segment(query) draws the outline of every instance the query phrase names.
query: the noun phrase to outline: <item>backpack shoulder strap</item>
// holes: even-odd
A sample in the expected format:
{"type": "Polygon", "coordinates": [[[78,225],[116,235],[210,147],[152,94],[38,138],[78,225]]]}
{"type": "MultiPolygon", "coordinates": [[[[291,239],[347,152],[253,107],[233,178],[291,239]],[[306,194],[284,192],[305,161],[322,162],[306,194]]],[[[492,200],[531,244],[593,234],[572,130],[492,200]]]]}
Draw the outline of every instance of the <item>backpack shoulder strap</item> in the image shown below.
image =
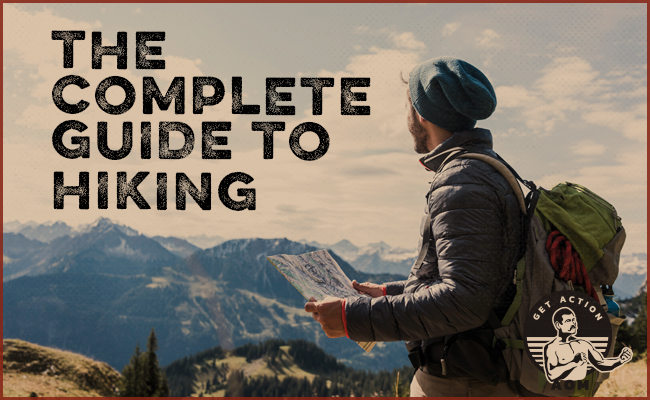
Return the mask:
{"type": "Polygon", "coordinates": [[[471,158],[483,161],[490,165],[503,175],[511,186],[518,200],[522,214],[527,215],[523,192],[514,175],[506,165],[500,161],[494,158],[484,154],[474,153],[465,153],[457,156],[459,158],[471,158]]]}

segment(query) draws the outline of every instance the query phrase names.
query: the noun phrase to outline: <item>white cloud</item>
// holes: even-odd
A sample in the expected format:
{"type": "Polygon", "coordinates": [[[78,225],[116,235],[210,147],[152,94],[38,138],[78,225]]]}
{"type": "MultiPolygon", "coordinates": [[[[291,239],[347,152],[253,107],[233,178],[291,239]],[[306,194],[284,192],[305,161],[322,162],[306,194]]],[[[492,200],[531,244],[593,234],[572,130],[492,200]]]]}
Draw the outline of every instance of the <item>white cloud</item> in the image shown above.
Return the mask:
{"type": "MultiPolygon", "coordinates": [[[[180,116],[154,109],[154,116],[142,116],[138,100],[131,114],[109,118],[110,147],[115,149],[122,120],[134,122],[134,148],[130,157],[118,163],[102,159],[97,152],[94,123],[106,117],[94,103],[94,88],[100,80],[115,72],[114,56],[105,58],[106,67],[100,71],[90,69],[90,31],[101,25],[60,18],[49,11],[23,13],[18,6],[4,4],[4,21],[18,21],[18,32],[10,32],[5,22],[5,57],[17,62],[4,64],[5,75],[23,81],[31,104],[6,118],[24,124],[12,132],[5,131],[5,141],[12,139],[20,144],[5,147],[5,215],[33,213],[39,203],[43,220],[51,216],[51,193],[41,188],[51,187],[51,171],[58,167],[75,178],[79,170],[126,170],[129,174],[141,170],[169,172],[172,186],[173,172],[184,171],[196,183],[201,172],[212,172],[213,212],[200,212],[192,203],[184,213],[172,210],[148,219],[137,209],[101,211],[104,216],[130,222],[139,230],[162,232],[182,218],[184,229],[204,230],[207,225],[232,236],[283,236],[297,239],[304,237],[331,243],[346,238],[358,243],[382,240],[402,246],[414,246],[418,238],[418,222],[430,176],[418,164],[406,126],[404,104],[406,88],[399,80],[399,70],[407,72],[421,60],[427,46],[412,33],[372,25],[348,28],[373,40],[375,47],[360,41],[353,49],[363,53],[352,57],[344,68],[315,74],[335,78],[335,87],[323,90],[324,116],[311,116],[311,104],[304,104],[306,115],[298,108],[296,117],[281,118],[287,123],[287,131],[276,134],[275,160],[262,160],[261,134],[248,132],[249,124],[240,124],[242,134],[232,132],[228,147],[233,153],[233,160],[200,160],[200,120],[233,120],[239,117],[231,114],[229,92],[218,106],[206,108],[204,116],[187,115],[191,107],[191,78],[214,66],[213,61],[203,63],[165,53],[166,71],[151,71],[163,92],[175,76],[186,77],[186,115],[180,116]],[[51,100],[52,85],[62,74],[62,42],[49,40],[51,29],[74,29],[87,31],[87,40],[75,43],[75,71],[92,83],[88,89],[67,88],[65,98],[86,98],[92,107],[78,117],[89,125],[92,155],[90,160],[65,160],[54,152],[49,139],[54,125],[68,117],[55,108],[51,100]],[[139,158],[139,120],[171,119],[189,123],[197,137],[192,155],[178,164],[156,159],[157,136],[155,126],[152,133],[153,158],[144,162],[139,158]],[[224,209],[214,191],[223,175],[240,169],[256,179],[250,186],[258,189],[258,211],[235,213],[224,209]],[[323,159],[311,163],[297,159],[288,148],[287,137],[292,128],[303,121],[315,121],[326,128],[331,138],[330,149],[323,159]],[[357,105],[371,105],[371,116],[340,116],[340,77],[371,77],[371,87],[353,89],[367,94],[367,101],[357,105]],[[248,143],[244,150],[232,144],[238,140],[248,143]]],[[[568,50],[558,47],[552,53],[563,57],[552,59],[542,71],[528,71],[536,79],[533,84],[518,81],[514,72],[496,88],[500,109],[521,123],[504,130],[508,136],[555,134],[560,123],[570,123],[584,127],[587,123],[604,131],[622,132],[622,140],[646,141],[646,66],[620,68],[610,74],[595,67],[586,58],[566,57],[568,50]]],[[[608,141],[606,150],[594,137],[573,137],[561,143],[578,155],[566,162],[572,173],[543,177],[539,183],[550,186],[567,179],[583,183],[620,207],[629,237],[625,249],[645,247],[646,151],[623,152],[608,141]],[[577,169],[580,157],[591,157],[590,163],[603,159],[616,165],[591,166],[577,169]]],[[[479,28],[480,37],[470,36],[469,51],[475,46],[489,54],[502,47],[503,39],[495,30],[479,28]]],[[[57,215],[73,224],[73,219],[96,218],[98,210],[82,213],[70,208],[57,215]]],[[[147,199],[155,198],[155,176],[152,172],[142,189],[147,199]]],[[[131,81],[140,95],[141,78],[130,69],[117,72],[131,81]]],[[[454,21],[442,27],[442,35],[458,38],[460,24],[454,21]]],[[[537,150],[533,144],[520,152],[526,158],[537,150]]],[[[297,76],[315,76],[312,71],[297,76]]],[[[229,88],[227,77],[219,76],[229,88]]],[[[303,144],[309,148],[309,134],[303,144]]],[[[432,31],[440,33],[440,24],[432,31]]],[[[346,42],[351,50],[355,42],[346,42]]]]}
{"type": "Polygon", "coordinates": [[[406,116],[404,106],[406,98],[406,87],[401,81],[399,74],[402,70],[406,75],[420,60],[420,52],[406,49],[390,49],[371,47],[368,54],[363,54],[352,57],[349,64],[340,72],[322,71],[317,75],[335,78],[335,88],[323,92],[323,114],[322,121],[316,121],[326,127],[335,127],[329,132],[333,142],[350,149],[365,149],[369,151],[376,151],[400,148],[411,151],[405,121],[406,116]],[[353,89],[357,92],[365,92],[367,96],[367,103],[360,102],[355,105],[370,105],[372,114],[368,117],[342,117],[340,111],[340,78],[349,76],[371,77],[370,87],[353,89]],[[378,69],[378,64],[383,67],[378,69]]]}
{"type": "Polygon", "coordinates": [[[582,184],[609,201],[613,204],[629,203],[638,206],[642,204],[643,210],[647,201],[646,195],[647,179],[647,153],[644,148],[636,151],[624,152],[611,157],[615,165],[607,165],[589,166],[578,169],[574,172],[564,172],[560,175],[548,175],[538,180],[540,185],[549,188],[562,181],[568,181],[582,184]]]}
{"type": "Polygon", "coordinates": [[[454,22],[452,23],[447,23],[443,28],[442,36],[446,37],[450,36],[453,34],[457,31],[461,24],[458,22],[454,22]]]}
{"type": "MultiPolygon", "coordinates": [[[[156,78],[166,79],[170,81],[177,76],[183,76],[191,81],[191,77],[204,75],[198,66],[202,62],[199,60],[192,60],[171,55],[167,55],[162,57],[165,61],[165,68],[154,70],[153,73],[156,78]]],[[[160,56],[150,56],[151,59],[160,59],[160,56]]]]}
{"type": "MultiPolygon", "coordinates": [[[[331,138],[329,153],[315,163],[300,160],[290,151],[286,140],[289,132],[279,133],[273,161],[262,159],[261,134],[251,133],[252,139],[241,139],[230,133],[228,149],[232,151],[232,160],[201,160],[200,120],[224,120],[233,122],[233,130],[238,116],[231,114],[231,94],[227,92],[219,106],[207,107],[203,115],[191,115],[192,76],[204,76],[200,61],[164,54],[167,67],[163,70],[150,71],[162,92],[166,91],[174,76],[184,76],[186,81],[186,115],[173,115],[173,120],[188,123],[195,133],[194,152],[171,170],[182,171],[195,181],[201,172],[212,171],[214,189],[225,174],[234,171],[244,171],[257,179],[250,185],[258,190],[258,210],[254,213],[231,213],[219,204],[218,197],[213,195],[213,211],[208,215],[189,204],[186,212],[172,211],[145,224],[140,213],[131,207],[119,215],[115,209],[101,211],[101,215],[120,220],[133,219],[135,228],[147,232],[147,226],[180,217],[199,231],[211,223],[232,236],[275,236],[277,232],[296,239],[314,235],[314,226],[333,235],[329,243],[345,238],[359,242],[387,240],[400,245],[415,245],[418,236],[417,225],[422,204],[421,194],[426,191],[426,172],[418,164],[406,126],[404,105],[407,90],[399,78],[399,70],[407,72],[418,63],[425,45],[409,32],[377,32],[390,39],[391,48],[371,47],[368,52],[352,57],[344,68],[338,71],[320,71],[317,76],[335,77],[335,87],[323,91],[323,115],[318,117],[297,112],[297,117],[284,118],[288,132],[300,122],[313,121],[325,126],[331,138]],[[353,89],[367,94],[367,100],[356,105],[371,105],[371,116],[342,116],[340,110],[340,77],[371,77],[371,87],[353,89]],[[386,221],[376,220],[375,215],[391,215],[390,224],[401,228],[388,233],[378,228],[386,221]],[[387,176],[401,176],[404,170],[411,171],[397,183],[385,180],[387,176]],[[403,193],[421,186],[421,190],[416,192],[405,201],[403,193]],[[237,148],[238,140],[245,143],[249,148],[237,148]],[[361,214],[359,203],[367,204],[361,214]],[[397,185],[401,190],[388,190],[397,185]],[[382,202],[374,200],[383,195],[382,202]]],[[[26,152],[5,152],[4,161],[21,170],[62,170],[73,183],[82,164],[89,170],[115,171],[116,166],[130,174],[145,168],[149,171],[170,171],[170,163],[157,158],[158,137],[156,126],[160,119],[168,119],[173,111],[159,112],[155,103],[153,115],[141,115],[141,100],[128,113],[118,116],[108,116],[95,105],[94,90],[98,83],[116,69],[114,57],[106,57],[103,70],[91,70],[89,56],[83,62],[75,63],[74,71],[88,80],[91,86],[83,90],[73,87],[66,88],[64,96],[70,103],[83,98],[91,103],[89,109],[74,117],[89,126],[82,135],[91,137],[91,159],[66,160],[58,155],[41,135],[26,136],[14,131],[12,136],[18,144],[12,149],[30,149],[32,140],[38,144],[39,152],[28,152],[39,159],[36,163],[18,155],[26,152]],[[96,147],[96,121],[108,121],[109,148],[116,149],[121,145],[121,126],[125,119],[134,123],[134,145],[131,154],[117,164],[100,156],[96,147]],[[152,122],[152,159],[143,162],[139,155],[140,135],[139,123],[143,120],[152,122]]],[[[34,82],[30,83],[31,103],[11,116],[19,125],[35,132],[50,132],[62,121],[70,118],[55,107],[51,99],[52,85],[62,76],[61,43],[54,43],[57,50],[43,60],[27,52],[21,60],[20,75],[33,74],[34,82]]],[[[21,198],[29,198],[42,204],[52,204],[48,193],[30,194],[31,189],[51,186],[51,174],[38,174],[38,185],[23,185],[25,174],[11,174],[17,178],[5,179],[5,187],[20,189],[21,198]]],[[[135,85],[137,99],[141,99],[142,80],[131,65],[118,73],[135,85]]],[[[26,212],[28,206],[6,189],[6,209],[16,213],[26,212]]],[[[142,193],[149,202],[155,197],[155,179],[150,177],[142,185],[142,193]]],[[[89,40],[75,43],[75,53],[89,54],[89,40]]],[[[70,209],[59,218],[85,218],[70,209]]],[[[306,135],[302,144],[309,149],[311,135],[306,135]]],[[[96,218],[100,210],[91,210],[89,218],[96,218]]],[[[67,145],[73,133],[69,132],[63,140],[67,145]]],[[[90,30],[90,26],[79,23],[79,29],[90,30]]],[[[73,26],[73,21],[65,21],[62,26],[73,26]]],[[[23,14],[23,20],[35,17],[23,14]]]]}
{"type": "Polygon", "coordinates": [[[595,142],[591,140],[583,140],[570,147],[572,151],[576,155],[592,156],[601,155],[605,153],[607,149],[607,147],[600,143],[595,142]]]}
{"type": "Polygon", "coordinates": [[[513,108],[524,107],[534,101],[535,101],[535,97],[529,93],[527,89],[519,85],[514,86],[500,86],[495,88],[498,101],[498,108],[513,108]]]}
{"type": "Polygon", "coordinates": [[[647,140],[647,108],[645,104],[641,104],[627,111],[603,110],[588,112],[582,115],[582,118],[589,123],[609,128],[614,131],[621,133],[627,138],[643,142],[647,140]]]}
{"type": "Polygon", "coordinates": [[[18,54],[22,62],[31,65],[37,65],[47,62],[62,68],[63,58],[63,40],[51,40],[52,30],[78,30],[87,31],[85,41],[75,41],[74,46],[74,67],[85,64],[90,65],[90,51],[82,53],[81,48],[85,43],[90,50],[90,32],[101,27],[101,23],[76,22],[69,19],[56,16],[48,9],[33,14],[21,10],[14,5],[4,3],[3,8],[3,51],[12,51],[18,54]]]}
{"type": "Polygon", "coordinates": [[[487,29],[482,32],[480,36],[476,38],[476,47],[483,49],[494,49],[502,47],[499,40],[501,36],[498,33],[491,29],[487,29]]]}
{"type": "Polygon", "coordinates": [[[554,50],[556,53],[561,54],[567,54],[574,53],[578,50],[577,47],[573,46],[569,46],[555,42],[550,42],[546,47],[551,50],[554,50]]]}
{"type": "Polygon", "coordinates": [[[554,131],[557,124],[568,121],[568,113],[577,113],[585,122],[608,128],[630,139],[643,142],[647,140],[647,103],[644,98],[647,93],[645,76],[636,74],[638,67],[624,73],[602,74],[594,69],[586,60],[576,57],[560,57],[554,59],[541,70],[542,75],[528,89],[520,85],[500,86],[495,89],[500,108],[521,108],[520,117],[528,129],[537,134],[548,134],[554,131]],[[629,106],[628,99],[638,99],[639,103],[629,106]]]}
{"type": "MultiPolygon", "coordinates": [[[[4,36],[5,50],[15,51],[25,67],[36,69],[30,75],[29,92],[36,100],[20,111],[13,114],[16,124],[30,128],[50,131],[65,119],[77,119],[88,124],[91,131],[95,128],[87,121],[107,121],[116,124],[127,116],[134,124],[140,120],[152,121],[155,125],[162,116],[155,103],[153,117],[141,115],[142,77],[135,74],[131,57],[126,70],[120,70],[119,75],[129,81],[134,86],[137,100],[132,109],[121,116],[110,116],[100,110],[95,101],[94,92],[98,84],[116,69],[116,57],[105,57],[102,69],[91,69],[90,56],[82,57],[78,55],[90,55],[90,30],[102,24],[97,22],[93,25],[82,22],[76,22],[58,17],[47,10],[33,14],[21,11],[12,5],[4,4],[5,22],[10,18],[22,22],[15,24],[5,24],[5,32],[10,32],[4,36]],[[86,79],[90,86],[82,90],[73,86],[66,88],[63,95],[67,102],[74,103],[83,99],[90,103],[88,109],[73,117],[58,110],[51,100],[52,86],[66,73],[73,73],[86,79]],[[74,46],[75,57],[73,70],[64,70],[62,65],[63,41],[51,41],[51,31],[56,29],[75,30],[85,30],[87,38],[82,41],[75,41],[74,46]],[[20,36],[13,36],[25,26],[35,25],[34,31],[20,36]],[[43,57],[35,57],[40,53],[43,57]]],[[[151,56],[152,59],[162,59],[166,61],[165,69],[154,70],[147,74],[152,75],[161,91],[165,93],[174,77],[179,76],[185,77],[185,115],[175,116],[175,120],[197,127],[197,121],[207,119],[236,122],[240,116],[231,114],[232,95],[229,91],[225,93],[222,102],[214,106],[206,107],[202,115],[192,115],[192,77],[205,75],[199,67],[201,59],[192,60],[167,54],[163,56],[151,56]]],[[[113,104],[119,104],[123,98],[123,90],[112,87],[107,93],[108,100],[113,104]]],[[[13,74],[17,76],[24,75],[23,69],[17,68],[13,74]]],[[[5,132],[5,137],[10,137],[18,133],[5,132]]],[[[110,45],[111,41],[106,37],[103,42],[110,45]]],[[[223,86],[228,87],[230,82],[226,81],[223,86]]]]}
{"type": "Polygon", "coordinates": [[[394,45],[399,48],[403,48],[411,50],[422,50],[426,49],[426,45],[422,42],[416,39],[414,34],[411,32],[404,32],[400,34],[393,34],[392,38],[394,45]]]}
{"type": "Polygon", "coordinates": [[[542,77],[535,82],[533,88],[537,89],[542,96],[551,99],[579,96],[585,97],[594,95],[599,92],[605,90],[606,81],[596,79],[599,75],[586,60],[576,57],[561,57],[555,59],[548,65],[544,68],[542,77]]]}
{"type": "Polygon", "coordinates": [[[355,28],[354,32],[358,34],[365,33],[369,31],[369,27],[364,25],[363,25],[355,28]]]}

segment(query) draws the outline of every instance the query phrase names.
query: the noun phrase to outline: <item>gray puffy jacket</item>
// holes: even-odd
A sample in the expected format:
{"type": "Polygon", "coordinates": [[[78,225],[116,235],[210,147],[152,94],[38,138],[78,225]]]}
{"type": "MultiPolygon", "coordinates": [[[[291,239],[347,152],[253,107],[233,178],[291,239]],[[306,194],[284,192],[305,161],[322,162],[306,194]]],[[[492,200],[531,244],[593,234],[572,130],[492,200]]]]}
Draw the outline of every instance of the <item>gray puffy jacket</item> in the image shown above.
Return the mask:
{"type": "MultiPolygon", "coordinates": [[[[427,211],[431,214],[432,235],[427,253],[420,269],[412,269],[408,280],[386,283],[387,296],[376,298],[347,298],[345,308],[348,336],[358,341],[417,341],[440,337],[473,329],[483,325],[493,308],[500,318],[504,315],[516,291],[513,282],[514,273],[521,248],[521,216],[518,201],[511,187],[501,174],[485,162],[473,159],[454,159],[435,175],[427,199],[427,211]]],[[[453,147],[467,147],[492,152],[492,136],[488,130],[478,128],[457,133],[420,160],[431,171],[437,171],[445,157],[433,157],[453,147]]]]}

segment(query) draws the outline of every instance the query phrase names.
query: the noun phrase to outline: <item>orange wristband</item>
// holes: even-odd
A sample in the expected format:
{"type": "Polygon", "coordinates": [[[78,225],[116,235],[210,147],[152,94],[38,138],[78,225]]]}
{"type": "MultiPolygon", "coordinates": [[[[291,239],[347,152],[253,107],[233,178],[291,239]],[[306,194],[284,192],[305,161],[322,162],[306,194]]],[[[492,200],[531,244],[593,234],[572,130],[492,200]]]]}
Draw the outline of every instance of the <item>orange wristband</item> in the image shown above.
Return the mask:
{"type": "Polygon", "coordinates": [[[343,298],[342,307],[342,318],[345,331],[345,335],[349,338],[346,316],[345,309],[346,300],[344,299],[343,298]]]}

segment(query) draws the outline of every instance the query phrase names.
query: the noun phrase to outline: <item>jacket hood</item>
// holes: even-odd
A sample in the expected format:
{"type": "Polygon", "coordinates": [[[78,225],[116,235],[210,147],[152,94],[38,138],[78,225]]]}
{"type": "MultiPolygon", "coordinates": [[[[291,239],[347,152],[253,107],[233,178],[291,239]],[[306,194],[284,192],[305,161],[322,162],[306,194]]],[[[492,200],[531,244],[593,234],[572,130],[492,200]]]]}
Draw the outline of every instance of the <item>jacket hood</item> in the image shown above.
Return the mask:
{"type": "Polygon", "coordinates": [[[433,171],[437,171],[446,158],[447,154],[445,152],[453,148],[458,147],[487,150],[492,150],[493,144],[492,136],[489,130],[481,128],[474,128],[474,129],[456,132],[450,138],[446,140],[429,153],[420,158],[420,163],[428,170],[433,171]]]}

